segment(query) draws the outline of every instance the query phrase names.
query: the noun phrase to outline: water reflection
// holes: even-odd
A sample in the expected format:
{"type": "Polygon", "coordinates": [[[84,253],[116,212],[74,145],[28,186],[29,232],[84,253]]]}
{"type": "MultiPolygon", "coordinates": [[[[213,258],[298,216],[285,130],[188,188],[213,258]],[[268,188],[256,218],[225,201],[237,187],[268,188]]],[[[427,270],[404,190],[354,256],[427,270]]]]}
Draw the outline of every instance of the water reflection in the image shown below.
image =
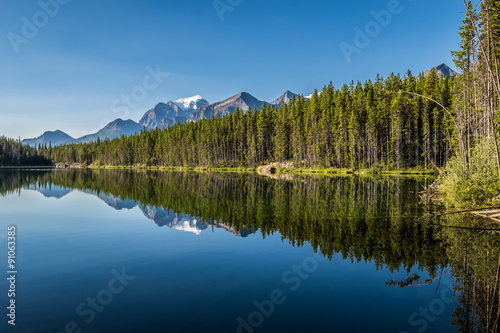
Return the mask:
{"type": "Polygon", "coordinates": [[[452,324],[459,327],[461,332],[500,332],[500,231],[484,230],[488,229],[496,229],[495,224],[484,219],[465,216],[455,216],[446,218],[441,222],[449,226],[442,229],[442,239],[447,245],[447,254],[452,266],[452,274],[455,279],[454,288],[457,293],[459,304],[453,314],[452,324]]]}
{"type": "MultiPolygon", "coordinates": [[[[242,237],[259,234],[264,237],[278,232],[284,242],[297,246],[310,246],[330,259],[339,252],[345,260],[371,262],[378,268],[386,267],[390,272],[402,270],[408,272],[407,280],[394,282],[393,286],[418,288],[417,284],[435,284],[438,291],[445,287],[440,284],[442,274],[450,269],[454,280],[455,299],[460,303],[453,313],[452,323],[462,332],[498,332],[500,312],[499,302],[500,238],[498,231],[484,230],[488,222],[482,219],[461,215],[446,216],[440,220],[423,219],[418,221],[413,218],[432,212],[432,207],[419,204],[419,193],[426,182],[426,178],[398,178],[342,177],[328,178],[306,177],[289,180],[275,180],[249,174],[221,174],[72,170],[32,172],[9,171],[0,173],[0,193],[4,195],[23,188],[37,191],[49,198],[63,198],[72,191],[81,191],[95,196],[116,210],[140,209],[144,216],[159,226],[199,235],[203,232],[218,228],[242,237]],[[430,277],[420,282],[420,276],[411,271],[416,268],[430,277]]],[[[424,324],[414,324],[415,330],[422,329],[424,324]]],[[[495,229],[491,224],[487,229],[495,229]]]]}
{"type": "Polygon", "coordinates": [[[360,261],[373,261],[377,267],[387,266],[391,271],[403,268],[409,272],[416,264],[433,274],[448,264],[444,248],[433,227],[412,221],[411,217],[421,215],[428,211],[428,207],[419,205],[418,194],[425,182],[425,178],[389,178],[345,177],[327,178],[305,177],[287,181],[273,180],[250,174],[214,174],[190,173],[134,172],[111,170],[58,170],[41,172],[4,173],[0,184],[3,194],[21,188],[33,189],[47,196],[61,198],[73,189],[95,195],[112,207],[119,210],[139,207],[147,218],[162,226],[198,233],[210,227],[220,227],[241,236],[259,231],[263,237],[278,232],[284,240],[296,246],[310,245],[329,258],[340,252],[344,258],[360,261]]]}
{"type": "MultiPolygon", "coordinates": [[[[182,213],[177,213],[167,208],[159,207],[148,205],[143,205],[138,201],[127,199],[122,199],[118,196],[102,192],[98,193],[94,191],[82,190],[81,191],[88,194],[94,195],[116,210],[130,210],[137,207],[141,210],[145,217],[152,221],[160,227],[166,227],[173,229],[198,235],[203,231],[212,228],[219,228],[227,231],[241,237],[247,237],[249,233],[253,233],[253,229],[251,226],[248,230],[245,225],[239,232],[229,225],[224,224],[220,221],[214,224],[211,220],[202,219],[182,213]]],[[[50,185],[35,183],[23,188],[41,193],[45,198],[53,198],[60,199],[75,190],[70,188],[50,184],[50,185]]]]}

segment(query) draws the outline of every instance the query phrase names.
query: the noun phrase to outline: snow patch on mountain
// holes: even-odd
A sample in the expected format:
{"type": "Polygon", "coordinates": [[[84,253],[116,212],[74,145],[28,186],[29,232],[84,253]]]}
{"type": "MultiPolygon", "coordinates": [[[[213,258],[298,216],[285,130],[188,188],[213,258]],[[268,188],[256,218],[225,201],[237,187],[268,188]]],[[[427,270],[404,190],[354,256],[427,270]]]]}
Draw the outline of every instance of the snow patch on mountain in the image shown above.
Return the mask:
{"type": "Polygon", "coordinates": [[[174,102],[177,105],[182,109],[185,110],[197,110],[199,107],[210,104],[203,97],[199,95],[197,95],[187,98],[180,99],[174,102]]]}
{"type": "MultiPolygon", "coordinates": [[[[309,94],[311,95],[305,96],[303,97],[306,99],[311,99],[313,97],[314,93],[309,94]]],[[[318,91],[318,96],[321,95],[322,91],[318,91]]]]}

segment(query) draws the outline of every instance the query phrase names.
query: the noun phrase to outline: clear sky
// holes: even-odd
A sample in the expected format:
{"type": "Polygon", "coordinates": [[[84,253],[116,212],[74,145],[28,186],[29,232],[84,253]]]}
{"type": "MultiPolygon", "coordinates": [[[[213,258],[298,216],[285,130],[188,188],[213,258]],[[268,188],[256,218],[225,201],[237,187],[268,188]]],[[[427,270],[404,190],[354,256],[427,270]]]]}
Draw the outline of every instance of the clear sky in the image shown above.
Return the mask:
{"type": "Polygon", "coordinates": [[[287,90],[307,95],[332,81],[337,88],[347,82],[371,80],[379,73],[384,77],[393,72],[405,73],[409,69],[416,74],[444,62],[454,69],[449,50],[456,49],[459,41],[458,28],[464,15],[462,0],[368,0],[348,1],[326,0],[297,1],[287,0],[144,0],[140,1],[52,0],[0,0],[0,135],[22,139],[41,135],[44,131],[61,129],[75,138],[93,132],[118,117],[138,121],[144,113],[158,103],[199,94],[210,102],[216,102],[245,90],[261,100],[271,101],[287,90]],[[381,14],[376,21],[373,12],[381,14]]]}

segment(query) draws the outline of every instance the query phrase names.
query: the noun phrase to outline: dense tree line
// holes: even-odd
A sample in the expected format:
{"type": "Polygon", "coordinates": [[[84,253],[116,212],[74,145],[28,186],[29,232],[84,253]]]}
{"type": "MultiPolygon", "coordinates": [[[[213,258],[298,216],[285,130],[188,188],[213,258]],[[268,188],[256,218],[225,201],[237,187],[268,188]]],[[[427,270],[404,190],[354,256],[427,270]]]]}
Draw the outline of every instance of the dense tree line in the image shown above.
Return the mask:
{"type": "Polygon", "coordinates": [[[51,156],[50,149],[45,146],[40,146],[39,149],[22,144],[18,141],[12,139],[8,139],[2,136],[0,139],[0,166],[25,166],[29,165],[42,166],[51,164],[50,157],[51,156]]]}
{"type": "Polygon", "coordinates": [[[375,81],[345,85],[340,89],[335,89],[331,83],[320,94],[316,91],[310,100],[301,96],[280,107],[264,105],[261,110],[254,109],[250,112],[245,112],[238,108],[233,114],[182,124],[176,124],[166,129],[146,131],[134,136],[94,142],[89,144],[77,144],[54,147],[51,158],[57,162],[110,165],[197,166],[223,167],[254,166],[274,162],[292,161],[296,166],[307,167],[364,168],[382,167],[386,168],[443,166],[451,155],[454,137],[450,119],[438,103],[410,94],[415,93],[430,97],[448,108],[452,102],[453,79],[439,77],[434,69],[428,76],[415,77],[409,71],[404,77],[392,74],[386,80],[378,76],[375,81]]]}

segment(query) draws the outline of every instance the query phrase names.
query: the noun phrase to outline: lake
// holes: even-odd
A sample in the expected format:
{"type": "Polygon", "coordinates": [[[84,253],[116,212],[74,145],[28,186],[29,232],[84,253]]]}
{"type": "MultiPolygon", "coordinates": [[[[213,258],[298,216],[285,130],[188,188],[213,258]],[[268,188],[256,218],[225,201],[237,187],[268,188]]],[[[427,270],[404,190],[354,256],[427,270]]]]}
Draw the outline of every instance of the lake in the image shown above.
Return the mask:
{"type": "Polygon", "coordinates": [[[305,176],[292,179],[271,179],[251,174],[170,172],[109,170],[2,170],[0,174],[0,242],[3,276],[8,276],[8,227],[15,227],[15,297],[7,296],[12,283],[3,277],[0,287],[3,313],[0,332],[303,332],[423,332],[492,331],[498,328],[498,278],[500,238],[496,227],[487,221],[465,215],[447,215],[440,218],[425,218],[438,211],[436,207],[421,203],[419,194],[432,179],[423,177],[378,177],[356,176],[322,177],[305,176]],[[15,299],[15,327],[8,323],[10,299],[15,299]]]}

